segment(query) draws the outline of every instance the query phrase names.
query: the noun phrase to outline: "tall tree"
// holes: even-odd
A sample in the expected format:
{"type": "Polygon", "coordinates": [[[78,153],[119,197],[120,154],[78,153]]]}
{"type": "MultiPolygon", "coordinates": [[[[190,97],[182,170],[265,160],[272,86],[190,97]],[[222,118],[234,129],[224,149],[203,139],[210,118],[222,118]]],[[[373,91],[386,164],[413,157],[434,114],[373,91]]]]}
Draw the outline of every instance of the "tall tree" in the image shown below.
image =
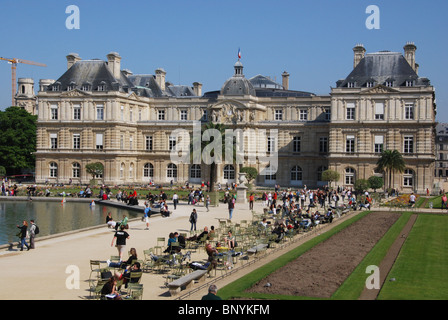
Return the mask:
{"type": "Polygon", "coordinates": [[[33,169],[35,166],[36,136],[36,128],[37,116],[32,115],[24,109],[16,106],[12,106],[0,112],[0,165],[5,167],[7,174],[20,174],[23,169],[33,169]]]}
{"type": "Polygon", "coordinates": [[[397,150],[384,150],[381,155],[377,162],[377,171],[384,171],[388,172],[389,177],[388,182],[390,190],[391,187],[392,175],[396,172],[402,172],[405,170],[406,166],[405,162],[401,153],[397,150]]]}
{"type": "Polygon", "coordinates": [[[190,146],[190,154],[192,160],[198,150],[194,150],[195,146],[200,146],[201,160],[201,164],[209,165],[210,167],[209,175],[210,191],[214,191],[215,184],[217,180],[217,163],[224,163],[226,157],[226,153],[232,152],[232,160],[234,163],[236,158],[235,145],[235,141],[233,141],[231,151],[230,149],[226,150],[225,136],[225,132],[227,128],[224,124],[208,122],[201,127],[201,136],[199,137],[193,136],[193,140],[190,146]],[[218,151],[213,146],[215,142],[220,148],[218,151]],[[207,129],[211,136],[209,141],[207,138],[207,129]],[[213,139],[217,138],[212,134],[216,133],[216,137],[221,140],[218,142],[213,139]],[[222,158],[217,159],[220,153],[222,158]],[[200,138],[200,141],[195,140],[200,138]]]}

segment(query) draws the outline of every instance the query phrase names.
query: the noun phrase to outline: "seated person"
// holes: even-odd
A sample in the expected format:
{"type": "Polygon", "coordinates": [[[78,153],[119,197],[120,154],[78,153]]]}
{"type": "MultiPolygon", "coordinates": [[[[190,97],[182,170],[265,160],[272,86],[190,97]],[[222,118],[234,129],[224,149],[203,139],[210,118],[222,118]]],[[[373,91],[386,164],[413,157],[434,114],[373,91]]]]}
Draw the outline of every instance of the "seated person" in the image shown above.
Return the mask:
{"type": "Polygon", "coordinates": [[[127,261],[113,262],[112,262],[109,260],[107,260],[107,263],[109,267],[119,268],[124,269],[132,264],[132,262],[138,259],[137,256],[137,252],[135,248],[131,248],[129,254],[130,252],[130,255],[127,261]]]}
{"type": "Polygon", "coordinates": [[[232,250],[237,246],[237,242],[236,241],[235,236],[233,236],[231,231],[229,229],[227,237],[225,237],[225,239],[227,246],[230,250],[232,250]]]}
{"type": "Polygon", "coordinates": [[[167,202],[163,202],[161,205],[161,209],[160,210],[162,217],[169,217],[170,213],[169,209],[168,211],[168,207],[166,203],[167,202]]]}
{"type": "Polygon", "coordinates": [[[282,223],[281,223],[271,232],[277,236],[277,239],[276,237],[275,242],[279,242],[283,239],[285,232],[285,225],[282,223]]]}
{"type": "Polygon", "coordinates": [[[192,236],[187,239],[189,241],[194,241],[198,242],[205,236],[203,235],[208,235],[208,227],[204,227],[204,231],[201,234],[192,236]]]}
{"type": "Polygon", "coordinates": [[[131,274],[134,273],[138,273],[142,272],[140,263],[139,262],[135,262],[130,266],[127,267],[121,276],[120,280],[121,279],[122,279],[126,289],[128,287],[128,283],[138,283],[140,280],[141,276],[140,274],[140,277],[132,277],[131,279],[131,274]]]}
{"type": "Polygon", "coordinates": [[[209,265],[207,270],[209,271],[216,268],[217,264],[217,262],[215,258],[215,255],[218,255],[219,253],[216,248],[213,248],[210,243],[207,243],[205,247],[205,250],[208,256],[208,259],[209,265]]]}
{"type": "Polygon", "coordinates": [[[101,290],[101,299],[104,300],[110,299],[115,300],[121,300],[121,297],[116,287],[117,281],[119,280],[120,276],[119,274],[116,274],[113,276],[106,282],[101,290]]]}
{"type": "Polygon", "coordinates": [[[177,240],[174,233],[170,233],[169,236],[167,247],[164,251],[164,253],[172,253],[172,244],[175,242],[177,242],[177,240]]]}
{"type": "Polygon", "coordinates": [[[215,231],[214,226],[211,226],[210,230],[207,237],[207,240],[214,240],[215,235],[215,231]]]}

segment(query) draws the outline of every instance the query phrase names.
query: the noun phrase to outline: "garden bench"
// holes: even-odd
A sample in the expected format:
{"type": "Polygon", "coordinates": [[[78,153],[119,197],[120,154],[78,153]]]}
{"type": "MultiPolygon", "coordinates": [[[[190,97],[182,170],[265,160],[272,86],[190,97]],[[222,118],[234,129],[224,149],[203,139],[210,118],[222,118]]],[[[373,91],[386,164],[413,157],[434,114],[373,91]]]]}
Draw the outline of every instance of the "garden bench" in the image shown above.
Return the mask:
{"type": "Polygon", "coordinates": [[[187,289],[187,288],[191,287],[195,280],[196,281],[201,281],[205,280],[208,271],[206,270],[197,270],[193,272],[173,281],[169,283],[168,284],[169,291],[172,296],[177,295],[182,289],[183,288],[187,289]]]}

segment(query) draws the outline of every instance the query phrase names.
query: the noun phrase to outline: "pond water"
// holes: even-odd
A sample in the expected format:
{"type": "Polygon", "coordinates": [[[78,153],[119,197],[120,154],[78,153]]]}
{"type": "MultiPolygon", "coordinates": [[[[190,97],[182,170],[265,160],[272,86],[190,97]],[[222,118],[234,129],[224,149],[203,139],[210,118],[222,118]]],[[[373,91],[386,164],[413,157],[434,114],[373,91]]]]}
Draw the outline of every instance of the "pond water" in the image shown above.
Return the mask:
{"type": "Polygon", "coordinates": [[[106,206],[99,204],[91,207],[89,203],[81,202],[67,202],[63,204],[57,201],[0,201],[0,245],[20,240],[16,235],[19,230],[16,225],[22,225],[23,220],[30,221],[30,219],[34,219],[40,230],[38,237],[51,235],[99,225],[105,225],[106,217],[108,212],[112,212],[112,216],[115,221],[120,221],[125,213],[129,219],[138,217],[140,213],[130,210],[125,210],[114,207],[106,206]]]}

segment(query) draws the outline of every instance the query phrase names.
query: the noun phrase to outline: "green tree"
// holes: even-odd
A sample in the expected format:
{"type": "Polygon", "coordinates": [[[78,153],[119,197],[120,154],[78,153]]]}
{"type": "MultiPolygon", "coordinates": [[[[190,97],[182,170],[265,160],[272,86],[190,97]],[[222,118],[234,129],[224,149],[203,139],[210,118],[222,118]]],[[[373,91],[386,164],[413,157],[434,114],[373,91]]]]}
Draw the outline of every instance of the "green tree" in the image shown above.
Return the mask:
{"type": "Polygon", "coordinates": [[[257,178],[258,172],[256,168],[250,167],[244,167],[240,169],[240,172],[246,173],[246,178],[249,184],[254,180],[257,178]]]}
{"type": "Polygon", "coordinates": [[[217,173],[216,175],[217,167],[217,163],[223,163],[226,158],[226,153],[231,151],[232,155],[232,160],[234,164],[235,162],[236,156],[235,139],[230,150],[226,150],[225,135],[225,130],[228,129],[224,124],[218,123],[214,123],[210,122],[205,124],[201,128],[201,136],[199,137],[193,136],[193,140],[190,146],[190,155],[191,159],[195,160],[194,157],[198,150],[194,150],[195,146],[198,145],[200,146],[201,159],[201,163],[205,164],[210,166],[209,174],[210,188],[210,192],[213,192],[215,188],[217,173]],[[221,149],[219,150],[221,154],[221,158],[218,157],[219,151],[212,148],[215,137],[212,134],[210,140],[205,139],[204,132],[210,129],[209,133],[216,133],[220,140],[218,143],[220,143],[221,149]],[[211,159],[216,158],[213,160],[211,159]]]}
{"type": "Polygon", "coordinates": [[[331,183],[335,181],[339,181],[340,177],[340,174],[336,171],[328,169],[322,172],[322,181],[327,181],[331,186],[331,183]]]}
{"type": "Polygon", "coordinates": [[[397,150],[384,150],[381,155],[377,162],[377,170],[381,172],[383,171],[388,172],[389,177],[388,181],[389,187],[390,189],[392,185],[392,176],[396,171],[401,172],[405,171],[406,166],[405,162],[401,153],[397,150]]]}
{"type": "Polygon", "coordinates": [[[363,192],[369,189],[370,185],[368,180],[364,179],[357,179],[355,182],[354,187],[357,192],[363,192]]]}
{"type": "Polygon", "coordinates": [[[376,192],[376,189],[379,189],[383,187],[384,183],[384,181],[382,177],[374,176],[372,176],[368,178],[368,181],[370,185],[370,188],[374,189],[374,192],[376,192]]]}
{"type": "Polygon", "coordinates": [[[103,164],[99,162],[94,162],[96,163],[90,163],[85,166],[86,170],[86,172],[92,176],[92,180],[95,181],[96,176],[102,176],[104,172],[104,168],[103,164]]]}
{"type": "Polygon", "coordinates": [[[0,165],[3,166],[8,174],[20,174],[23,169],[34,169],[35,165],[36,137],[36,126],[37,116],[33,116],[24,109],[19,107],[12,106],[0,112],[0,165]]]}

